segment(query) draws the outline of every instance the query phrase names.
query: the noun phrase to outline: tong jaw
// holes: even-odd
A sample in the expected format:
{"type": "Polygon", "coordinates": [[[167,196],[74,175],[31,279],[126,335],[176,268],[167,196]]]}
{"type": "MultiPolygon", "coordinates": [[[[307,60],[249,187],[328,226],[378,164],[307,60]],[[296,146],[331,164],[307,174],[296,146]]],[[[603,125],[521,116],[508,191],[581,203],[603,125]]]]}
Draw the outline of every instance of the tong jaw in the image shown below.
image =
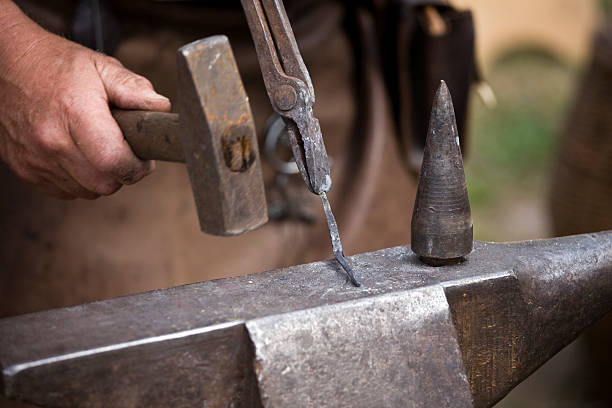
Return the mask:
{"type": "Polygon", "coordinates": [[[278,0],[241,0],[253,38],[258,56],[266,88],[274,109],[285,121],[293,153],[299,170],[309,190],[316,194],[325,193],[331,189],[331,179],[328,159],[323,140],[319,122],[313,115],[313,104],[315,100],[313,85],[300,53],[282,1],[278,0]]]}

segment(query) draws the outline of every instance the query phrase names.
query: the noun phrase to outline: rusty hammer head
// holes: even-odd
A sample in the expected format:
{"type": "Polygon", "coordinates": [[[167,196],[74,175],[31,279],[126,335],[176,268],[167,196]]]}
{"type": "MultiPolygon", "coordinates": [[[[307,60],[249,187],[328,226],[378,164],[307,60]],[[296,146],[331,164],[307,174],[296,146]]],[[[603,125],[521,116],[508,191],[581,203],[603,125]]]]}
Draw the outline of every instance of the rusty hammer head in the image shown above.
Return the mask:
{"type": "Polygon", "coordinates": [[[225,236],[237,235],[255,229],[268,221],[267,209],[254,123],[249,104],[228,39],[224,36],[214,36],[188,44],[178,50],[178,68],[179,114],[147,111],[133,111],[113,109],[112,113],[134,153],[143,160],[160,160],[186,163],[191,181],[201,228],[206,233],[225,236]]]}
{"type": "Polygon", "coordinates": [[[185,45],[178,50],[178,78],[180,131],[185,161],[188,169],[202,231],[210,234],[228,236],[237,235],[261,226],[268,220],[265,196],[254,123],[247,96],[227,37],[223,36],[214,36],[185,45]]]}

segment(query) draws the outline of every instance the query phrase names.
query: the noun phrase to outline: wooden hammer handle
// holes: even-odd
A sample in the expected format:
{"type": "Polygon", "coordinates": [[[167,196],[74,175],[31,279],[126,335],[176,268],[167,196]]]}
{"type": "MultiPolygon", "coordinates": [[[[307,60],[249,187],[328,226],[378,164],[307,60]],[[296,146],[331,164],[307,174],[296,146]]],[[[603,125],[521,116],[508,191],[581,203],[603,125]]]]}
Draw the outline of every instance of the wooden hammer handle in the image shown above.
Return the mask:
{"type": "Polygon", "coordinates": [[[180,138],[179,119],[178,114],[147,111],[112,109],[112,114],[121,129],[126,140],[136,155],[143,160],[158,160],[174,162],[185,162],[183,149],[180,138]]]}

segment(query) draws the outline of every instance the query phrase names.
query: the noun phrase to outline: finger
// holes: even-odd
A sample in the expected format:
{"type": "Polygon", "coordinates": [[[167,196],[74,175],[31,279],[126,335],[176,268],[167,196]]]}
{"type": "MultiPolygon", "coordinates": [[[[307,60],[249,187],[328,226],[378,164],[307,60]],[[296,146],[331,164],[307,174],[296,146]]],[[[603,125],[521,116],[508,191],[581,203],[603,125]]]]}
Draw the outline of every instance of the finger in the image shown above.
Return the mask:
{"type": "Polygon", "coordinates": [[[43,194],[49,196],[63,200],[74,200],[76,197],[60,189],[55,186],[47,186],[49,187],[43,186],[35,186],[38,191],[43,194]]]}
{"type": "Polygon", "coordinates": [[[69,194],[79,198],[94,199],[102,195],[108,195],[118,190],[121,185],[111,177],[95,170],[93,166],[86,159],[73,140],[66,124],[60,124],[55,121],[51,121],[37,127],[35,141],[30,146],[33,150],[22,160],[16,170],[21,171],[23,178],[27,178],[36,183],[43,177],[48,182],[69,194]]]}
{"type": "Polygon", "coordinates": [[[82,198],[95,199],[102,195],[107,196],[113,194],[121,188],[122,184],[118,182],[113,178],[95,169],[80,150],[74,145],[74,152],[68,155],[64,155],[60,161],[60,165],[73,180],[84,188],[89,192],[90,197],[80,196],[82,198]]]}
{"type": "MultiPolygon", "coordinates": [[[[58,181],[57,186],[63,190],[79,198],[90,200],[98,199],[105,191],[97,192],[95,188],[86,188],[85,184],[82,183],[72,176],[70,172],[60,163],[59,163],[58,181]]],[[[119,184],[110,194],[116,192],[120,188],[119,184]]]]}
{"type": "Polygon", "coordinates": [[[125,140],[121,131],[111,114],[106,101],[101,97],[88,99],[87,102],[73,104],[72,112],[69,116],[68,125],[70,134],[74,142],[90,164],[99,172],[109,176],[121,184],[133,184],[149,174],[153,168],[153,164],[148,161],[142,161],[136,157],[125,140]]]}
{"type": "Polygon", "coordinates": [[[50,196],[60,199],[65,200],[72,200],[76,198],[76,196],[60,188],[53,182],[49,180],[44,177],[40,177],[42,178],[36,183],[27,182],[32,185],[33,185],[35,189],[44,194],[50,196]]]}
{"type": "Polygon", "coordinates": [[[122,109],[136,109],[169,112],[171,108],[171,104],[169,99],[155,92],[154,88],[149,80],[126,69],[117,60],[113,60],[103,57],[107,60],[98,61],[96,65],[111,104],[122,109]]]}
{"type": "Polygon", "coordinates": [[[47,169],[42,169],[37,165],[32,163],[25,159],[15,161],[13,160],[6,162],[16,175],[25,183],[33,187],[38,191],[44,194],[58,198],[65,199],[72,199],[76,196],[58,187],[55,182],[51,180],[53,177],[47,169]]]}
{"type": "Polygon", "coordinates": [[[93,199],[100,196],[85,188],[80,184],[63,168],[59,162],[55,163],[50,169],[36,164],[30,163],[30,172],[33,172],[38,175],[37,179],[37,184],[44,185],[53,185],[57,189],[62,191],[72,198],[80,198],[93,199]]]}

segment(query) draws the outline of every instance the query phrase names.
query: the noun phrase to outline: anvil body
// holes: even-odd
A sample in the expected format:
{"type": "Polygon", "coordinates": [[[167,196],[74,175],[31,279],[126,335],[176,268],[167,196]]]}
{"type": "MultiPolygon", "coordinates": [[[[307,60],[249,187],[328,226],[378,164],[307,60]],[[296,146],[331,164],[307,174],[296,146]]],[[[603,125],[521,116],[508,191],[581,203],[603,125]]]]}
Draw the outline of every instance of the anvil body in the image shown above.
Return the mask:
{"type": "Polygon", "coordinates": [[[435,268],[422,264],[408,247],[398,247],[350,257],[364,287],[353,288],[335,261],[321,262],[257,274],[190,285],[0,320],[0,360],[4,395],[51,407],[295,407],[299,406],[362,407],[490,407],[597,319],[612,309],[612,231],[547,240],[502,244],[475,242],[473,253],[461,264],[435,268]]]}

